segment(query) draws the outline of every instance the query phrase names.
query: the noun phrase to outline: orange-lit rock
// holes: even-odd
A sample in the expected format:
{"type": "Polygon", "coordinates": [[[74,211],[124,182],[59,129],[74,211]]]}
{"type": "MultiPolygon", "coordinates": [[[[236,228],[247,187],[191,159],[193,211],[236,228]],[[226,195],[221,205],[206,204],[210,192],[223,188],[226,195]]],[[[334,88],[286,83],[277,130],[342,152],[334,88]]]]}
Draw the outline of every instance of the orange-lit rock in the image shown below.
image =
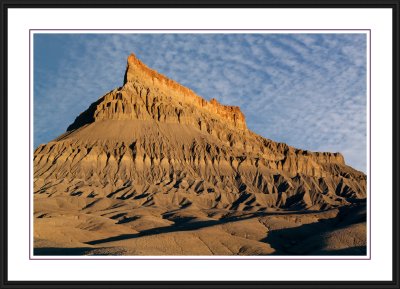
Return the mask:
{"type": "Polygon", "coordinates": [[[159,91],[172,96],[177,100],[194,105],[197,108],[207,110],[217,115],[230,124],[241,129],[246,129],[246,124],[244,115],[237,106],[232,106],[222,105],[214,98],[208,101],[198,95],[190,89],[183,86],[175,81],[170,79],[154,70],[151,69],[143,63],[132,53],[128,58],[124,82],[126,84],[130,82],[133,83],[140,83],[151,86],[154,89],[158,89],[159,91]]]}

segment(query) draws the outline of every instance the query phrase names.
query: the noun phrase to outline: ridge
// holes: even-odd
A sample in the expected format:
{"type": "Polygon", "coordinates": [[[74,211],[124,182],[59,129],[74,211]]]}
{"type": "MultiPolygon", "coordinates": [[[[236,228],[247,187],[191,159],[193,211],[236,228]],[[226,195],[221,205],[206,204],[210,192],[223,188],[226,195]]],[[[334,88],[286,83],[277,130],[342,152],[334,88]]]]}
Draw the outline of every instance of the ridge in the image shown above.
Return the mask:
{"type": "Polygon", "coordinates": [[[125,85],[131,82],[139,82],[159,89],[166,92],[171,95],[177,100],[192,104],[199,108],[204,109],[221,117],[230,122],[236,127],[242,129],[246,129],[247,127],[245,120],[245,116],[238,106],[223,105],[213,98],[209,101],[198,95],[190,89],[154,70],[150,68],[136,57],[132,52],[128,57],[127,62],[127,66],[124,78],[124,85],[125,85]]]}

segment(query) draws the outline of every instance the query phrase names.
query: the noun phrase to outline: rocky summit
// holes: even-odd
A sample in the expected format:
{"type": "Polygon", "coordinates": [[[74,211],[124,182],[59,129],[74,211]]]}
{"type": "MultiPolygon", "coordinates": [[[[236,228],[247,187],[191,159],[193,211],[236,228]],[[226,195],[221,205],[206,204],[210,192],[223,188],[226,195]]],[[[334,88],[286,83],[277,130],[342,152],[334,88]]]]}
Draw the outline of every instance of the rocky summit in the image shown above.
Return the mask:
{"type": "Polygon", "coordinates": [[[340,153],[312,152],[267,139],[247,129],[245,116],[239,107],[222,104],[215,98],[208,101],[189,89],[148,67],[132,54],[128,58],[123,86],[110,91],[93,103],[75,119],[64,134],[49,143],[38,146],[34,153],[35,254],[184,255],[212,255],[309,254],[365,254],[365,221],[366,175],[348,166],[340,153]],[[312,234],[318,240],[308,240],[312,234]]]}

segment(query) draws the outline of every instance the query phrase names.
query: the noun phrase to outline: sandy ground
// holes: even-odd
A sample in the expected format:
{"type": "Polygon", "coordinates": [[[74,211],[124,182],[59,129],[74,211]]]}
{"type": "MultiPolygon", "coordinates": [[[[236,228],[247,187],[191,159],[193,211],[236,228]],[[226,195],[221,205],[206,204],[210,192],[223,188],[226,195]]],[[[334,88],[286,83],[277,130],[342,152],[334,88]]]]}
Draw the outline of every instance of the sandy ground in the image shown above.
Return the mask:
{"type": "Polygon", "coordinates": [[[233,211],[217,209],[201,210],[190,208],[171,210],[167,208],[147,207],[134,207],[130,201],[103,198],[95,199],[67,196],[69,197],[35,198],[34,227],[34,255],[209,255],[366,255],[366,215],[365,204],[361,202],[349,206],[322,211],[306,211],[294,212],[279,210],[268,210],[257,212],[233,211]]]}

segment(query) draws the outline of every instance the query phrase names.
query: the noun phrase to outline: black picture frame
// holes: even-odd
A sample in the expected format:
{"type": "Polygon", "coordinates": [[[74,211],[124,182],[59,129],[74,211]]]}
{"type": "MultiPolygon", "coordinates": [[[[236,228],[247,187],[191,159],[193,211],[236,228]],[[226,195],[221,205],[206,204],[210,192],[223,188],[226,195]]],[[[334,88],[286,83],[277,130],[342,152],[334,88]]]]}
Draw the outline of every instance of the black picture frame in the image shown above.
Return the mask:
{"type": "Polygon", "coordinates": [[[259,0],[242,1],[238,0],[232,1],[165,0],[133,1],[113,0],[85,0],[81,1],[69,0],[52,1],[40,0],[1,0],[1,60],[0,64],[1,70],[0,86],[2,90],[0,101],[0,192],[1,203],[0,242],[1,247],[0,256],[0,288],[283,288],[400,288],[399,275],[399,224],[399,212],[400,206],[399,199],[399,149],[400,145],[399,136],[400,127],[399,74],[400,63],[399,54],[400,0],[352,0],[348,1],[338,0],[319,1],[315,0],[301,0],[295,1],[285,0],[279,1],[259,0]],[[55,8],[59,9],[72,8],[295,8],[299,9],[308,8],[391,8],[393,15],[393,32],[392,36],[393,52],[393,105],[392,109],[393,117],[392,121],[393,127],[392,135],[393,139],[393,158],[392,162],[393,172],[392,196],[393,222],[392,234],[393,238],[392,281],[386,281],[285,281],[180,281],[12,281],[8,279],[8,200],[8,183],[7,176],[8,164],[12,161],[12,157],[8,155],[8,97],[8,50],[8,23],[7,16],[10,8],[55,8]]]}

